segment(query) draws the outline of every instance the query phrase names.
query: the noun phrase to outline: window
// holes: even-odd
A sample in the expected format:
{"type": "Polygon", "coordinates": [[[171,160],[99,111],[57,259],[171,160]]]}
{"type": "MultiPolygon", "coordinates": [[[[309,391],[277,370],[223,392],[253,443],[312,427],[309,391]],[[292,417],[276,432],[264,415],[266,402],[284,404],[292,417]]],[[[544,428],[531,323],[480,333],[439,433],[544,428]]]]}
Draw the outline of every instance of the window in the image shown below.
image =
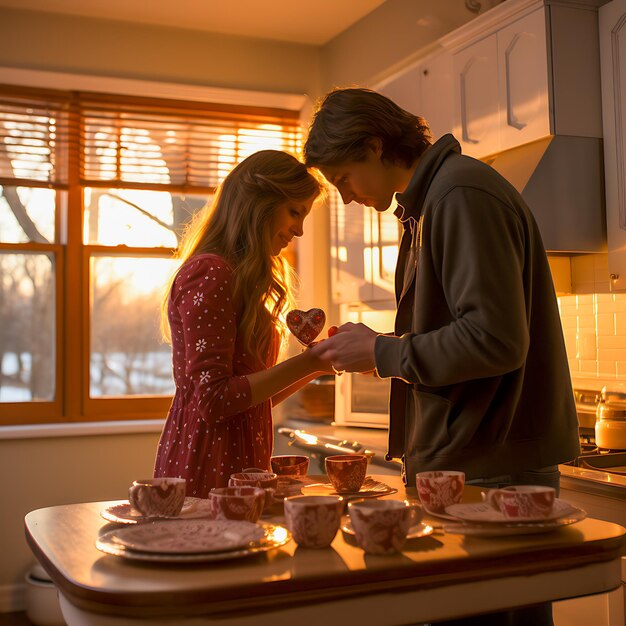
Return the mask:
{"type": "Polygon", "coordinates": [[[0,424],[147,418],[165,417],[173,391],[170,348],[161,342],[159,330],[160,300],[175,263],[172,257],[188,219],[210,199],[217,185],[237,162],[259,149],[271,148],[297,152],[301,141],[297,111],[118,96],[91,93],[38,90],[0,86],[0,424]]]}

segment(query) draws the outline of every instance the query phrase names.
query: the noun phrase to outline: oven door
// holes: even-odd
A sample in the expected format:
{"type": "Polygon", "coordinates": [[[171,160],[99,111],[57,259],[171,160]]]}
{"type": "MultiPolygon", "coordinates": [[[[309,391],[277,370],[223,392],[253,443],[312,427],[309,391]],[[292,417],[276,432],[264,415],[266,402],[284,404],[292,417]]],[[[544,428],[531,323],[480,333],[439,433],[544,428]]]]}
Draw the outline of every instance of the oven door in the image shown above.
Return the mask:
{"type": "Polygon", "coordinates": [[[388,428],[389,424],[389,403],[390,379],[381,379],[375,376],[351,373],[346,373],[336,376],[335,387],[335,424],[343,426],[360,426],[365,427],[388,428]]]}

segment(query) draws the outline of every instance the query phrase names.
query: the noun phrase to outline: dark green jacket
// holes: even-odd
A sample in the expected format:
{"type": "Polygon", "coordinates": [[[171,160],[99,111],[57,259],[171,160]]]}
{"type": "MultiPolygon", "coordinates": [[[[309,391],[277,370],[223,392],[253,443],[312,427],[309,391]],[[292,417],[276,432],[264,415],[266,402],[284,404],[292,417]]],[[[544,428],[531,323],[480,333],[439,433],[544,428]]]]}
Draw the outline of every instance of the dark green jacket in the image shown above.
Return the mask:
{"type": "Polygon", "coordinates": [[[490,166],[460,154],[460,145],[451,135],[444,136],[423,154],[406,191],[398,196],[398,216],[405,225],[396,274],[397,317],[394,336],[378,336],[375,349],[377,370],[381,377],[391,377],[389,456],[404,457],[407,484],[414,484],[416,472],[432,469],[463,470],[468,478],[485,478],[562,463],[576,457],[579,451],[577,418],[557,302],[544,247],[534,218],[518,192],[490,166]],[[413,236],[416,263],[407,264],[413,236]]]}

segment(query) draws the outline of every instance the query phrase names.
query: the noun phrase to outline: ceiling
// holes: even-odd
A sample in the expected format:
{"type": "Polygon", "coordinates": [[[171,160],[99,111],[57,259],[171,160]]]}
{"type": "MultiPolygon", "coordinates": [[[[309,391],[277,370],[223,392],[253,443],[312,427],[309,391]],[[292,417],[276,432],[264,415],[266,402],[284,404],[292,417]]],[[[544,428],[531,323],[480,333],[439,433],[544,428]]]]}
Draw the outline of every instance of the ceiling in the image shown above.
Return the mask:
{"type": "Polygon", "coordinates": [[[42,11],[86,17],[111,19],[145,24],[184,28],[224,34],[316,45],[323,45],[381,5],[386,0],[175,0],[94,0],[0,0],[0,7],[42,11]]]}

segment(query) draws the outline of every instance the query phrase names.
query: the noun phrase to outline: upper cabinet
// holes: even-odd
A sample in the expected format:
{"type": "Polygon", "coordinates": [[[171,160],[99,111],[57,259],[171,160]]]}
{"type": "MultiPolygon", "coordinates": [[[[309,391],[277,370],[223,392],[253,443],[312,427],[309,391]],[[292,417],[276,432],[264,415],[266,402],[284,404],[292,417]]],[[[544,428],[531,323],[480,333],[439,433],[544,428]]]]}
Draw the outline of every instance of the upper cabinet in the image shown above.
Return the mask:
{"type": "Polygon", "coordinates": [[[599,9],[599,21],[604,135],[607,229],[609,253],[608,258],[609,275],[612,289],[618,291],[626,291],[626,110],[626,0],[614,0],[599,9]]]}
{"type": "Polygon", "coordinates": [[[455,108],[454,133],[461,143],[464,153],[479,158],[550,135],[550,114],[548,90],[548,63],[545,8],[542,6],[504,26],[500,23],[486,25],[497,30],[490,34],[479,33],[479,39],[459,49],[459,32],[447,40],[447,45],[454,46],[453,60],[454,74],[454,102],[455,108]]]}
{"type": "Polygon", "coordinates": [[[426,119],[429,124],[434,141],[447,133],[452,132],[454,121],[454,104],[452,100],[453,72],[452,56],[447,50],[442,50],[424,58],[374,87],[378,91],[391,99],[404,109],[426,119]]]}

